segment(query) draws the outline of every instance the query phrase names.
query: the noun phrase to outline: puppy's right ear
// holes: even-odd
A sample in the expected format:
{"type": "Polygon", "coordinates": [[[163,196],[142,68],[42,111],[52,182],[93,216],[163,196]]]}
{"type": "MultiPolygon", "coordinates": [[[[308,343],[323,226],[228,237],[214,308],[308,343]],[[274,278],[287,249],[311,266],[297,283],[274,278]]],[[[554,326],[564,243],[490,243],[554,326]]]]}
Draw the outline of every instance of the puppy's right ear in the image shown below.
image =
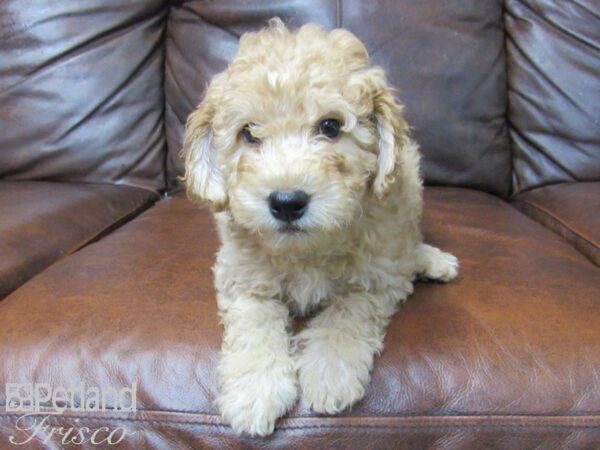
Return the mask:
{"type": "Polygon", "coordinates": [[[215,111],[214,104],[206,97],[199,107],[187,118],[185,137],[182,152],[185,159],[185,174],[183,179],[189,198],[206,200],[212,203],[217,210],[225,207],[227,200],[224,178],[218,167],[213,141],[212,122],[215,111]]]}

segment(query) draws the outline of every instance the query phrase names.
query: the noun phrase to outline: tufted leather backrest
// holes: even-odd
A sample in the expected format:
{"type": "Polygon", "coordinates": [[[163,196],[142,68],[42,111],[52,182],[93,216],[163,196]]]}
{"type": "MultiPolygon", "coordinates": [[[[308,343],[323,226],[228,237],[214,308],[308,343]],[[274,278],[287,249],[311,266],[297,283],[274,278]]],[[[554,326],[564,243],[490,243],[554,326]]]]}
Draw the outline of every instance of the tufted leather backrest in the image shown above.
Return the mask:
{"type": "Polygon", "coordinates": [[[163,73],[163,49],[167,4],[161,0],[141,1],[101,0],[53,1],[43,0],[5,0],[0,6],[0,178],[16,179],[121,183],[159,189],[164,186],[163,73]]]}
{"type": "Polygon", "coordinates": [[[472,187],[507,196],[510,190],[510,156],[506,120],[506,86],[502,2],[498,0],[398,1],[370,1],[350,0],[271,2],[224,0],[219,2],[189,1],[172,5],[168,25],[166,52],[166,125],[169,150],[168,163],[168,176],[172,186],[183,169],[179,156],[186,117],[201,100],[206,85],[213,75],[223,70],[235,52],[240,33],[265,26],[270,17],[279,16],[292,27],[315,21],[328,29],[343,27],[352,31],[364,41],[370,52],[374,63],[385,67],[392,84],[400,90],[400,99],[407,106],[406,113],[424,155],[424,173],[427,183],[472,187]]]}

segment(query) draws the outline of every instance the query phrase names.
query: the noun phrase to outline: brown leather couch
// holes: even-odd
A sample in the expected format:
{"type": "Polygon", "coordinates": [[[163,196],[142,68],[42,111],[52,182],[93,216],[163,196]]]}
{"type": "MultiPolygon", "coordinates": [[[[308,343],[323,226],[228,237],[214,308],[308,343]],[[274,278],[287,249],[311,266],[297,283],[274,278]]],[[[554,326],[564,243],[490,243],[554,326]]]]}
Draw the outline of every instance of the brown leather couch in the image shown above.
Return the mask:
{"type": "MultiPolygon", "coordinates": [[[[211,1],[115,0],[41,1],[6,0],[0,3],[0,299],[0,449],[28,436],[17,428],[20,414],[6,408],[6,383],[46,383],[52,386],[122,387],[136,384],[137,412],[68,410],[47,420],[52,427],[124,427],[132,433],[117,445],[100,444],[100,448],[157,448],[588,449],[600,449],[600,13],[597,1],[506,0],[396,1],[324,0],[266,2],[234,0],[211,1]],[[218,243],[209,211],[191,204],[183,195],[177,178],[181,173],[180,150],[185,119],[200,100],[208,79],[226,66],[242,32],[260,27],[276,14],[293,26],[313,21],[328,28],[347,27],[365,41],[375,63],[382,65],[399,92],[423,152],[426,183],[424,229],[426,239],[460,257],[461,277],[450,285],[420,284],[392,322],[365,399],[339,417],[315,416],[301,400],[270,438],[236,437],[212,405],[217,392],[215,368],[222,331],[216,315],[211,266],[218,243]]],[[[67,448],[47,429],[23,448],[67,448]]]]}

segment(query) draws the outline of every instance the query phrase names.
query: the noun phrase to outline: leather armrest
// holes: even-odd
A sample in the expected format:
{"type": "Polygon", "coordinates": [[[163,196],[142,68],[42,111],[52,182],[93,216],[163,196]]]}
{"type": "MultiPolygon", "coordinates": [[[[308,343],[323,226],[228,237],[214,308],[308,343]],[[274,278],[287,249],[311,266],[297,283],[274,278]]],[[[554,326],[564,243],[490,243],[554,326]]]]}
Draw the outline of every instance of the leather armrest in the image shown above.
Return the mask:
{"type": "Polygon", "coordinates": [[[32,181],[0,181],[0,300],[15,289],[62,257],[71,253],[127,221],[154,203],[158,198],[158,194],[145,189],[122,185],[32,181]]]}
{"type": "Polygon", "coordinates": [[[560,235],[598,266],[600,266],[600,181],[598,182],[586,182],[566,183],[542,187],[519,195],[514,199],[513,204],[531,218],[560,235]]]}

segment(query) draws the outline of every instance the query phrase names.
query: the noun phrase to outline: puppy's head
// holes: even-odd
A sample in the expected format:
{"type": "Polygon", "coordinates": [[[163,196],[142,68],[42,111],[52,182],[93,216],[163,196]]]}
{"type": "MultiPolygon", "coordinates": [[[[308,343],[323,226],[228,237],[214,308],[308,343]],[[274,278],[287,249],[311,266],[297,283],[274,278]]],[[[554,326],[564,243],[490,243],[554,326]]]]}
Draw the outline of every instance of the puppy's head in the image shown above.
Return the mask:
{"type": "Polygon", "coordinates": [[[275,250],[306,247],[340,233],[360,216],[365,201],[382,202],[391,189],[400,153],[407,140],[407,128],[381,69],[370,67],[367,52],[363,44],[348,31],[339,29],[328,33],[318,26],[307,25],[294,32],[289,31],[279,19],[272,19],[268,28],[242,36],[238,52],[226,71],[214,77],[201,104],[188,118],[184,148],[186,173],[184,178],[189,197],[211,201],[216,210],[227,210],[235,223],[258,237],[266,245],[275,250]]]}

